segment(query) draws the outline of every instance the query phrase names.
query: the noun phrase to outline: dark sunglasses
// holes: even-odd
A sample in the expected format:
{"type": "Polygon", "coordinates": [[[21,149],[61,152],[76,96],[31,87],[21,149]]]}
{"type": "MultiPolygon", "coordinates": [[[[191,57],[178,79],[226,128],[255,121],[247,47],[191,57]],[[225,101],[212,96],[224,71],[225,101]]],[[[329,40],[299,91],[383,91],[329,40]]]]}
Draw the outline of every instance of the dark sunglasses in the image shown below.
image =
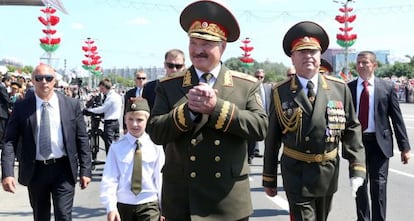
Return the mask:
{"type": "Polygon", "coordinates": [[[50,75],[35,75],[34,77],[35,81],[40,82],[41,82],[45,79],[47,82],[51,82],[54,78],[54,76],[50,75]]]}
{"type": "Polygon", "coordinates": [[[263,79],[265,77],[261,76],[254,76],[258,79],[263,79]]]}
{"type": "Polygon", "coordinates": [[[169,69],[173,69],[175,67],[176,69],[180,69],[185,65],[183,64],[179,64],[167,63],[168,62],[165,63],[169,69]]]}
{"type": "Polygon", "coordinates": [[[146,80],[146,77],[136,77],[137,80],[146,80]]]}

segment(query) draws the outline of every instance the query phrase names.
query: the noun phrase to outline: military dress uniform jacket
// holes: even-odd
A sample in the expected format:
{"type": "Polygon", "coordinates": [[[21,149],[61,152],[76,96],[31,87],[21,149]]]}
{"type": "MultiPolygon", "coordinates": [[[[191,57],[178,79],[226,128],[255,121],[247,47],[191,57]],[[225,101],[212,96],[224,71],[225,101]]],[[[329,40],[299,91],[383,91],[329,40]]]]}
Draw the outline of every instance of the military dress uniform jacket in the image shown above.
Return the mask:
{"type": "Polygon", "coordinates": [[[252,212],[250,189],[248,177],[249,168],[247,162],[247,139],[263,140],[267,131],[268,121],[267,116],[261,104],[259,87],[259,83],[254,77],[230,70],[223,65],[213,87],[218,90],[217,97],[217,104],[213,114],[207,117],[207,121],[197,123],[192,120],[188,106],[186,95],[191,88],[199,84],[199,80],[194,67],[161,79],[157,88],[157,97],[146,129],[154,143],[166,145],[166,161],[163,169],[162,212],[167,218],[175,220],[204,220],[237,220],[249,216],[252,212]]]}
{"type": "Polygon", "coordinates": [[[277,188],[277,165],[279,150],[283,142],[284,148],[284,153],[281,158],[281,169],[284,188],[287,193],[308,197],[322,197],[331,195],[336,192],[339,170],[339,157],[336,151],[341,140],[342,144],[342,156],[349,161],[349,169],[350,177],[365,177],[365,153],[361,136],[361,128],[353,107],[351,94],[346,84],[342,80],[319,74],[318,87],[316,98],[313,108],[306,94],[302,92],[302,87],[297,77],[285,81],[275,86],[272,90],[271,109],[269,115],[269,128],[265,143],[265,149],[263,175],[263,186],[277,188]],[[302,156],[314,156],[305,162],[302,156]],[[331,157],[327,159],[321,156],[331,153],[331,157]],[[290,150],[290,156],[287,156],[286,150],[290,150]]]}

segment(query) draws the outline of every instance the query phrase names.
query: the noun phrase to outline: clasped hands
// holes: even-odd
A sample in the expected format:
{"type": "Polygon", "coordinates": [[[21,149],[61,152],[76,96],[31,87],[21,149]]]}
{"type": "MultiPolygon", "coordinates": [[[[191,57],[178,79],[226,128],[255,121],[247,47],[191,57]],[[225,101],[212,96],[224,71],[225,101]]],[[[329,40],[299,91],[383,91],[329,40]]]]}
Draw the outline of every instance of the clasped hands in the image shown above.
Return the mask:
{"type": "Polygon", "coordinates": [[[188,97],[188,106],[191,111],[196,113],[205,114],[209,114],[213,113],[215,107],[217,102],[217,90],[212,88],[212,87],[205,83],[200,83],[200,84],[196,86],[189,90],[188,97]]]}

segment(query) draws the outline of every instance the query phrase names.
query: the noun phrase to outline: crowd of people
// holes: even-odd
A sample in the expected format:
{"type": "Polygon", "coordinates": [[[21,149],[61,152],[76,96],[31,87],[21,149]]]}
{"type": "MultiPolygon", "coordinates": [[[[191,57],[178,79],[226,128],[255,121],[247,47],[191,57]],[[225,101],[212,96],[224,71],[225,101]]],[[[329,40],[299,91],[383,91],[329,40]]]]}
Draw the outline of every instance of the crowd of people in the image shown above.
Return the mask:
{"type": "Polygon", "coordinates": [[[287,31],[282,43],[285,54],[290,57],[293,65],[288,71],[286,80],[274,84],[264,83],[265,71],[259,68],[252,76],[226,68],[221,60],[227,45],[239,39],[240,31],[237,20],[227,8],[213,1],[200,0],[186,6],[180,16],[180,25],[189,37],[188,51],[192,65],[186,66],[184,52],[178,49],[167,50],[164,59],[166,77],[148,82],[146,72],[138,71],[134,77],[136,86],[122,95],[115,91],[110,80],[105,78],[99,82],[98,90],[90,93],[101,100],[99,105],[83,105],[81,99],[74,98],[70,90],[55,90],[56,74],[51,66],[44,64],[37,65],[29,80],[13,79],[5,75],[0,86],[1,104],[0,120],[2,185],[5,191],[15,193],[17,182],[27,187],[35,221],[50,220],[52,206],[56,220],[72,220],[72,209],[76,182],[85,190],[91,181],[92,169],[91,152],[84,113],[102,114],[106,160],[101,181],[100,198],[106,209],[108,221],[162,220],[171,221],[210,220],[246,221],[253,212],[250,190],[249,165],[254,157],[263,157],[263,186],[266,195],[273,197],[277,195],[279,164],[289,205],[291,221],[327,221],[332,201],[338,186],[340,151],[349,164],[349,177],[357,208],[358,220],[386,220],[386,194],[389,160],[393,152],[393,133],[395,135],[403,164],[409,163],[410,147],[395,88],[392,82],[374,77],[377,64],[375,54],[369,51],[359,53],[356,61],[359,77],[348,84],[328,74],[333,69],[325,65],[320,55],[329,47],[329,39],[323,27],[311,21],[298,22],[287,31]],[[264,140],[264,154],[260,153],[257,144],[264,140]],[[19,173],[16,181],[14,169],[17,158],[19,173]]]}

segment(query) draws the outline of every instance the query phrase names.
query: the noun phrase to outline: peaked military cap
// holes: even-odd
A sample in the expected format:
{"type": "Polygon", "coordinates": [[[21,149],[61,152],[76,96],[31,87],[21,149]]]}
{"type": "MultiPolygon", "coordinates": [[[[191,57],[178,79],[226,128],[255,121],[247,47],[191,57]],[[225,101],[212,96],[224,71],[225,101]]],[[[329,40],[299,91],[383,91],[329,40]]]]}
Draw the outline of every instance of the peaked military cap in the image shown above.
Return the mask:
{"type": "Polygon", "coordinates": [[[146,112],[150,113],[150,109],[148,103],[146,99],[140,97],[136,97],[134,100],[130,100],[129,99],[128,104],[126,107],[126,112],[142,111],[146,111],[146,112]]]}
{"type": "Polygon", "coordinates": [[[322,58],[321,57],[321,62],[319,70],[320,73],[329,73],[333,72],[333,68],[331,64],[326,60],[322,58]]]}
{"type": "Polygon", "coordinates": [[[240,32],[239,26],[237,21],[231,12],[227,8],[220,4],[214,1],[210,0],[200,0],[202,1],[197,1],[190,4],[183,10],[180,16],[180,23],[182,28],[188,33],[189,37],[192,37],[212,41],[221,41],[234,42],[239,38],[240,32]]]}
{"type": "Polygon", "coordinates": [[[285,35],[283,41],[283,46],[285,54],[290,57],[293,51],[308,49],[320,49],[321,53],[325,52],[328,47],[329,43],[329,38],[325,30],[319,25],[314,22],[308,21],[304,21],[296,24],[289,29],[285,35]]]}

